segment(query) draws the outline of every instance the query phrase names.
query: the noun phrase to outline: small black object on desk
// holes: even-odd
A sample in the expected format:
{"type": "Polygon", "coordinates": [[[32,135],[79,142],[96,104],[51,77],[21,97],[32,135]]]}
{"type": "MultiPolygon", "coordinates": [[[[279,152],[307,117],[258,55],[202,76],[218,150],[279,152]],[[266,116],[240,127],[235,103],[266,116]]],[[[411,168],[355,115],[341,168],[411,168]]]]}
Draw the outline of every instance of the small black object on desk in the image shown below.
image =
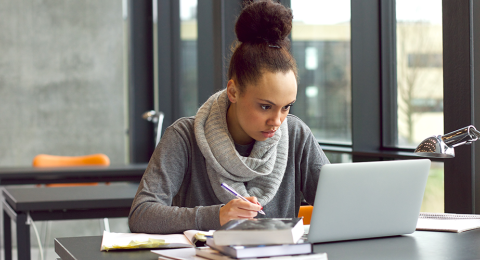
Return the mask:
{"type": "MultiPolygon", "coordinates": [[[[52,220],[127,217],[139,184],[121,184],[115,185],[110,185],[41,188],[37,187],[2,188],[2,193],[4,198],[3,205],[3,215],[5,254],[5,260],[12,260],[11,218],[16,222],[17,232],[17,248],[19,260],[30,259],[30,230],[27,224],[28,217],[29,215],[33,221],[52,220]]],[[[100,243],[98,249],[100,249],[100,243]]]]}

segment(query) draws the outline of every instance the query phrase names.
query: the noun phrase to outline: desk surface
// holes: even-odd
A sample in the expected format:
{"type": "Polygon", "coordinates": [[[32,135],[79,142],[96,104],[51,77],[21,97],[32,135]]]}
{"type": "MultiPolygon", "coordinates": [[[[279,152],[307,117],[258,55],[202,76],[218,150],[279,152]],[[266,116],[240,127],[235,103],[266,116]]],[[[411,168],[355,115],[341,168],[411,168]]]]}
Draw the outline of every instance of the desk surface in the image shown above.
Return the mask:
{"type": "Polygon", "coordinates": [[[135,259],[142,260],[158,260],[158,255],[150,252],[150,249],[130,250],[119,250],[107,252],[101,252],[100,249],[102,238],[101,236],[92,236],[90,237],[82,237],[60,238],[55,238],[55,251],[62,260],[87,260],[93,259],[100,260],[104,259],[127,260],[135,259]]]}
{"type": "Polygon", "coordinates": [[[8,204],[16,211],[55,210],[64,210],[84,208],[94,209],[95,208],[107,208],[130,207],[132,203],[138,188],[138,184],[113,184],[109,185],[89,186],[57,187],[30,187],[2,188],[2,194],[8,204]]]}
{"type": "Polygon", "coordinates": [[[33,167],[22,167],[0,168],[0,185],[28,184],[51,183],[63,183],[86,182],[126,181],[132,181],[139,182],[148,164],[131,164],[129,165],[93,166],[71,167],[56,167],[52,168],[46,167],[37,168],[33,167]]]}
{"type": "MultiPolygon", "coordinates": [[[[422,260],[447,260],[480,259],[480,229],[459,233],[436,232],[418,231],[408,235],[383,238],[314,244],[314,252],[327,252],[329,260],[347,260],[352,259],[359,260],[366,259],[370,260],[381,259],[386,259],[393,260],[397,259],[422,260]]],[[[62,260],[67,260],[76,259],[80,260],[87,259],[114,259],[118,260],[135,259],[156,259],[159,257],[148,250],[143,250],[100,252],[101,236],[91,237],[59,238],[55,239],[55,252],[59,255],[62,260]]]]}

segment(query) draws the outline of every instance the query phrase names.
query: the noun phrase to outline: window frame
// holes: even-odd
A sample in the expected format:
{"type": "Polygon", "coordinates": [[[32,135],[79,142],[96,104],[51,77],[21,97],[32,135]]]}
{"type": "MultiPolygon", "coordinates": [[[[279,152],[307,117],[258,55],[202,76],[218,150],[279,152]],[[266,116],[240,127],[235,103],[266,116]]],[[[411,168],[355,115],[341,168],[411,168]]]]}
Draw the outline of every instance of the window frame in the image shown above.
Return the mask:
{"type": "MultiPolygon", "coordinates": [[[[444,132],[448,133],[466,126],[480,123],[480,106],[474,106],[480,102],[480,82],[474,80],[475,76],[480,79],[480,26],[476,26],[480,21],[480,2],[471,0],[467,1],[442,0],[443,24],[444,102],[444,132]]],[[[444,159],[445,171],[445,211],[459,213],[480,213],[480,160],[475,160],[480,153],[480,144],[475,144],[455,147],[456,158],[444,159]]]]}
{"type": "Polygon", "coordinates": [[[129,28],[128,29],[128,43],[129,47],[128,60],[128,124],[129,146],[128,151],[130,163],[141,163],[148,162],[154,149],[154,133],[152,124],[141,117],[143,113],[154,108],[153,92],[154,82],[153,57],[153,22],[152,1],[141,1],[129,0],[127,4],[129,28]]]}
{"type": "MultiPolygon", "coordinates": [[[[396,37],[395,0],[351,0],[351,9],[352,109],[352,145],[329,143],[319,143],[326,152],[350,153],[354,162],[399,159],[416,159],[420,158],[413,153],[413,149],[393,147],[397,140],[396,47],[396,37]]],[[[442,0],[443,7],[444,111],[445,133],[472,124],[480,122],[480,106],[473,106],[480,103],[480,83],[474,80],[475,76],[480,77],[480,26],[472,26],[480,23],[480,3],[476,1],[442,0]]],[[[199,30],[204,30],[202,34],[212,35],[203,39],[199,34],[198,46],[205,46],[209,51],[203,51],[198,57],[199,70],[203,69],[205,78],[199,78],[199,104],[203,103],[212,93],[225,87],[227,65],[224,60],[234,36],[229,28],[233,27],[234,21],[226,21],[225,17],[233,17],[240,12],[238,5],[241,1],[217,0],[201,0],[198,13],[199,30]],[[209,62],[213,62],[213,66],[203,66],[209,62]],[[201,82],[214,82],[208,84],[201,82]]],[[[450,159],[432,159],[445,163],[445,212],[466,213],[480,213],[480,199],[476,199],[480,194],[480,161],[475,161],[475,155],[480,153],[480,145],[456,147],[457,157],[450,159]]],[[[163,67],[159,64],[159,82],[167,82],[159,87],[160,110],[165,113],[164,128],[177,118],[178,104],[177,81],[169,79],[169,73],[175,73],[173,77],[178,77],[178,47],[175,43],[177,32],[171,33],[179,28],[179,24],[160,21],[172,16],[170,9],[160,10],[161,6],[171,2],[167,0],[157,0],[159,9],[158,35],[167,35],[164,45],[158,44],[159,52],[159,62],[164,63],[163,67]],[[161,68],[166,69],[161,77],[161,68]]],[[[280,0],[283,5],[290,6],[290,0],[280,0]]]]}

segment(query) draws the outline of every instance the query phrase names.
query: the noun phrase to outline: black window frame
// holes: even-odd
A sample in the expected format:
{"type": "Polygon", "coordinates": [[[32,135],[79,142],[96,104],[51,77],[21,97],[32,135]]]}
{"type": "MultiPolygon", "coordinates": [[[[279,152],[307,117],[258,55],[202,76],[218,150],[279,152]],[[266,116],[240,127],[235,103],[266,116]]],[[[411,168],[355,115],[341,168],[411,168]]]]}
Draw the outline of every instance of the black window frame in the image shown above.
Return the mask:
{"type": "MultiPolygon", "coordinates": [[[[354,162],[383,160],[420,158],[413,153],[413,149],[398,148],[386,144],[396,143],[397,134],[396,95],[396,37],[395,0],[351,0],[351,13],[352,103],[352,145],[319,143],[326,152],[350,153],[354,162]]],[[[480,2],[472,0],[442,0],[443,14],[444,126],[445,133],[480,122],[480,106],[473,106],[480,103],[480,82],[473,80],[480,77],[480,2]]],[[[198,46],[203,49],[198,55],[199,75],[199,104],[203,103],[212,93],[225,87],[226,81],[226,60],[234,35],[232,31],[234,20],[225,18],[236,17],[240,10],[241,0],[200,0],[198,11],[198,25],[199,31],[198,46]]],[[[160,110],[165,113],[164,129],[178,118],[179,104],[178,93],[179,61],[179,12],[178,1],[158,0],[158,50],[159,100],[160,110]]],[[[466,213],[480,213],[480,160],[475,160],[480,152],[480,146],[474,143],[470,146],[455,147],[457,155],[454,159],[434,159],[445,163],[445,212],[466,213]]],[[[148,135],[141,124],[148,122],[138,121],[138,111],[143,111],[144,107],[138,108],[139,104],[148,105],[151,85],[148,79],[150,74],[138,76],[142,70],[151,70],[149,58],[135,60],[135,55],[152,55],[153,51],[137,50],[138,46],[147,46],[148,36],[136,40],[135,31],[148,26],[146,17],[140,18],[144,22],[135,22],[135,13],[130,11],[132,22],[130,35],[132,44],[130,62],[132,68],[130,110],[131,155],[139,152],[148,146],[146,139],[148,135]]],[[[138,155],[138,159],[132,158],[132,162],[148,161],[150,156],[148,152],[138,155]]],[[[147,1],[129,1],[130,5],[148,5],[147,1]]],[[[290,0],[280,0],[283,5],[290,6],[290,0]]]]}

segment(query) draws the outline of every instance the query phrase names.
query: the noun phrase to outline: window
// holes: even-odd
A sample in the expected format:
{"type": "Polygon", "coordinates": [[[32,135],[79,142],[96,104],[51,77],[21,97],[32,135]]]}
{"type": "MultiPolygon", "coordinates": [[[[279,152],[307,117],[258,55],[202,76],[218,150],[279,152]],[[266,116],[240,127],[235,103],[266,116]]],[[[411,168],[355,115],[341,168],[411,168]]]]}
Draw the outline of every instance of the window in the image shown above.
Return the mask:
{"type": "Polygon", "coordinates": [[[441,162],[432,162],[424,194],[423,202],[421,208],[421,212],[437,212],[442,213],[445,211],[444,206],[444,164],[441,162]]]}
{"type": "Polygon", "coordinates": [[[410,53],[412,54],[408,54],[408,67],[411,68],[442,68],[443,66],[442,54],[434,53],[410,53]]]}
{"type": "Polygon", "coordinates": [[[325,154],[331,163],[350,163],[352,162],[352,158],[351,154],[347,153],[330,152],[326,151],[325,154]]]}
{"type": "Polygon", "coordinates": [[[180,0],[180,35],[181,45],[180,54],[181,58],[180,65],[180,85],[179,83],[180,91],[179,95],[180,101],[180,107],[181,111],[180,116],[191,116],[195,115],[198,109],[197,67],[197,0],[180,0]]]}
{"type": "Polygon", "coordinates": [[[443,90],[442,23],[442,0],[434,0],[416,1],[410,0],[396,0],[396,7],[397,25],[396,23],[397,39],[397,77],[398,117],[398,147],[414,147],[427,137],[436,134],[443,134],[443,90]]]}
{"type": "Polygon", "coordinates": [[[298,84],[297,101],[292,108],[292,113],[301,118],[310,128],[319,142],[328,143],[338,143],[351,144],[351,116],[350,41],[350,1],[317,1],[292,0],[291,5],[294,15],[292,34],[292,52],[297,62],[299,79],[298,84]]]}
{"type": "MultiPolygon", "coordinates": [[[[397,96],[398,108],[397,112],[398,128],[398,137],[397,146],[414,148],[424,139],[430,136],[443,134],[443,85],[442,4],[441,0],[416,1],[410,0],[396,0],[397,60],[397,96]]],[[[422,206],[422,211],[435,212],[444,212],[444,164],[440,162],[433,162],[430,172],[422,206]]]]}
{"type": "MultiPolygon", "coordinates": [[[[459,116],[464,123],[470,120],[473,101],[473,83],[465,84],[473,76],[468,74],[472,68],[465,60],[471,44],[468,40],[479,37],[456,38],[451,35],[465,36],[465,32],[471,32],[472,27],[453,33],[451,28],[442,28],[442,13],[448,14],[443,18],[458,26],[466,24],[465,14],[472,14],[468,2],[478,9],[476,2],[423,1],[403,0],[359,1],[280,0],[283,4],[292,8],[294,12],[294,20],[292,32],[292,51],[298,64],[299,76],[297,101],[290,111],[306,122],[333,162],[363,161],[411,158],[414,147],[422,140],[430,135],[443,133],[443,125],[458,128],[459,116]],[[443,79],[451,85],[445,84],[445,92],[451,94],[443,96],[443,79]],[[454,75],[443,75],[443,66],[454,75]],[[442,30],[450,33],[442,36],[442,30]],[[458,15],[461,7],[462,20],[458,15]],[[442,10],[442,5],[451,7],[442,10]],[[443,48],[450,41],[450,46],[443,48]]],[[[219,79],[225,78],[224,59],[228,53],[227,46],[232,42],[234,19],[240,12],[241,1],[198,1],[197,16],[199,34],[196,43],[201,52],[197,52],[197,63],[206,65],[197,66],[197,99],[199,103],[206,100],[211,94],[225,86],[219,79]]],[[[449,170],[449,161],[445,159],[445,164],[435,162],[428,182],[436,192],[426,194],[422,210],[443,211],[441,203],[431,204],[432,199],[440,202],[445,197],[445,210],[449,212],[464,207],[459,212],[468,212],[472,203],[467,198],[474,192],[464,187],[473,187],[470,177],[474,176],[472,169],[465,169],[465,176],[455,175],[453,167],[449,170]],[[446,179],[461,178],[441,183],[444,166],[446,179]]],[[[166,126],[182,115],[192,114],[172,103],[178,102],[179,85],[178,80],[171,84],[164,84],[159,94],[166,100],[159,103],[166,105],[166,126]]],[[[187,56],[177,55],[177,50],[181,45],[173,40],[172,47],[166,44],[164,50],[173,51],[175,55],[158,60],[168,60],[163,69],[165,78],[181,70],[168,71],[172,63],[182,63],[187,56]]],[[[164,16],[179,13],[164,9],[164,16]]],[[[468,166],[473,164],[468,162],[454,166],[468,166]]],[[[174,38],[165,33],[165,39],[174,38]]],[[[196,63],[189,60],[189,66],[196,63]]]]}

